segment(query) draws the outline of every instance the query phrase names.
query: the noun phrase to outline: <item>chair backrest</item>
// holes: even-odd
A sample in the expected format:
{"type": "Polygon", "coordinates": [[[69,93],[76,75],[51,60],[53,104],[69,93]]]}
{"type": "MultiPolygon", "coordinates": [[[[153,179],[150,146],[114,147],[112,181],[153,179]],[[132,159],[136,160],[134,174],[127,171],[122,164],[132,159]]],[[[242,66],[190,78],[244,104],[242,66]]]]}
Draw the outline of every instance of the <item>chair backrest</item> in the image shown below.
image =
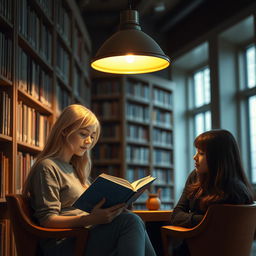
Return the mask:
{"type": "Polygon", "coordinates": [[[26,255],[28,248],[25,247],[29,244],[29,249],[32,255],[36,255],[37,250],[39,241],[39,237],[36,237],[33,233],[29,232],[31,228],[35,227],[37,225],[33,221],[32,212],[33,212],[31,208],[27,198],[21,195],[7,195],[6,198],[8,205],[9,214],[15,239],[16,247],[18,255],[26,255]]]}
{"type": "Polygon", "coordinates": [[[189,248],[192,256],[196,255],[197,256],[203,255],[212,256],[249,256],[254,238],[256,226],[256,204],[252,205],[212,205],[208,210],[204,219],[201,224],[203,231],[194,237],[186,239],[189,248]]]}

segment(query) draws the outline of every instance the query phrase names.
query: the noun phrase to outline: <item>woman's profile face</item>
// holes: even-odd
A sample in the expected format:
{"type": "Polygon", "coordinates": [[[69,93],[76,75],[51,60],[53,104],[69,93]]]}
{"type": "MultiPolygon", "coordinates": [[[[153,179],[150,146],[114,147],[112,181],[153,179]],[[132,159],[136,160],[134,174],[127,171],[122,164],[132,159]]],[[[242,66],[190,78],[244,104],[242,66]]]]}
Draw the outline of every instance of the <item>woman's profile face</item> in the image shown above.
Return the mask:
{"type": "Polygon", "coordinates": [[[201,150],[197,148],[196,151],[196,153],[193,158],[195,162],[195,166],[196,170],[199,174],[207,173],[208,171],[208,167],[206,157],[206,153],[201,150]]]}
{"type": "Polygon", "coordinates": [[[95,125],[91,125],[93,126],[82,127],[71,135],[69,140],[71,147],[72,153],[73,155],[82,156],[91,146],[91,145],[93,142],[96,135],[96,127],[95,125]]]}

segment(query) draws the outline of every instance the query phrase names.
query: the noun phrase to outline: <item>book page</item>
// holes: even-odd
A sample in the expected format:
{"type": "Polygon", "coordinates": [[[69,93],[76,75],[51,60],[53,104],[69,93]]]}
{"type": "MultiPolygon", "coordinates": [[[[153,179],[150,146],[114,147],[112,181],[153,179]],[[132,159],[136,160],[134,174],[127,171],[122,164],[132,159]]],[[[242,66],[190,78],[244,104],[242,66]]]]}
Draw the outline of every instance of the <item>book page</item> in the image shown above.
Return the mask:
{"type": "Polygon", "coordinates": [[[137,190],[144,186],[152,181],[156,179],[156,178],[153,177],[149,175],[150,176],[147,176],[143,178],[136,181],[135,181],[131,184],[135,191],[136,190],[137,190]]]}
{"type": "Polygon", "coordinates": [[[100,175],[99,176],[101,177],[109,180],[117,184],[119,184],[130,189],[134,190],[134,188],[131,184],[131,183],[126,180],[122,178],[117,177],[103,173],[100,175]]]}

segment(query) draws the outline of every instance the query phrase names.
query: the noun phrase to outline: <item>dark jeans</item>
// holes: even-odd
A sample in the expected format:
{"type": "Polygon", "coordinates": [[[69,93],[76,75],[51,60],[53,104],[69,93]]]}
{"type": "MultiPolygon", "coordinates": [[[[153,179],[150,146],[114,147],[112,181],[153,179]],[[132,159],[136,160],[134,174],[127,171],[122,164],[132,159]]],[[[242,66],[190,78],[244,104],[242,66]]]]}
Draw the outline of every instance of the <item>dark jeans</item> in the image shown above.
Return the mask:
{"type": "MultiPolygon", "coordinates": [[[[130,212],[126,212],[121,214],[117,217],[109,224],[99,225],[95,227],[90,230],[89,238],[87,243],[85,256],[152,256],[156,256],[156,255],[148,236],[143,222],[140,217],[130,212]]],[[[42,242],[41,246],[44,252],[44,256],[73,256],[74,243],[74,239],[57,240],[50,240],[42,242]]]]}

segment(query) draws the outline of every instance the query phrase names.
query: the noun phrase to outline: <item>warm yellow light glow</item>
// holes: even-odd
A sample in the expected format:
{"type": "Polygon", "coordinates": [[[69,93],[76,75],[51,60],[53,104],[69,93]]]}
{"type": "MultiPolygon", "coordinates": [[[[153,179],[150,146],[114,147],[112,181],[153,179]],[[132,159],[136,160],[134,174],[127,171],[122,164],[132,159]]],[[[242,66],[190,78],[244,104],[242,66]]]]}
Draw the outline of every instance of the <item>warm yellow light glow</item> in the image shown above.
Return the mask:
{"type": "Polygon", "coordinates": [[[135,59],[134,56],[135,55],[129,54],[125,56],[126,61],[129,63],[133,63],[135,59]]]}
{"type": "Polygon", "coordinates": [[[126,55],[122,56],[118,56],[108,57],[96,60],[97,61],[92,62],[91,66],[95,69],[104,72],[108,73],[125,74],[136,74],[153,72],[161,70],[169,66],[170,63],[166,59],[158,57],[151,56],[135,55],[126,55]],[[129,62],[128,60],[129,57],[129,62]]]}

